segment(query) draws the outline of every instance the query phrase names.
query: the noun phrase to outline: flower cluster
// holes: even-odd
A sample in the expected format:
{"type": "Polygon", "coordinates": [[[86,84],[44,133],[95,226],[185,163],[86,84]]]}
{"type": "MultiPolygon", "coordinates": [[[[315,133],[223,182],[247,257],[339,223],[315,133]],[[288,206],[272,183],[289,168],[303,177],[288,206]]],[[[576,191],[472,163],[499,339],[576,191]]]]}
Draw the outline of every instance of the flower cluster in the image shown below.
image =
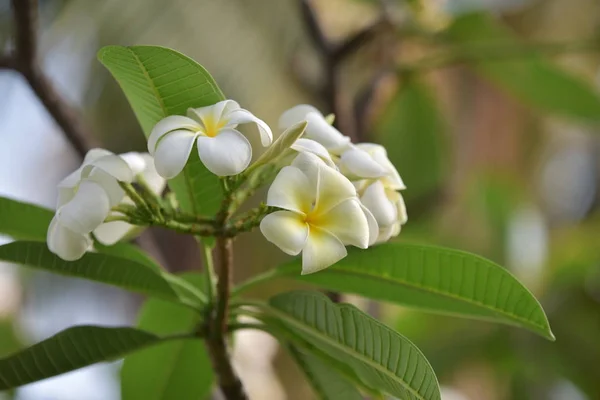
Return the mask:
{"type": "Polygon", "coordinates": [[[105,222],[113,207],[123,204],[132,204],[131,200],[126,195],[119,182],[130,183],[140,176],[151,190],[158,194],[164,189],[165,180],[155,172],[153,160],[148,154],[142,154],[133,152],[117,155],[103,149],[92,149],[87,153],[81,166],[58,184],[57,211],[49,226],[47,238],[48,248],[64,260],[77,260],[92,246],[92,235],[103,245],[112,245],[128,234],[134,227],[126,222],[118,221],[105,222]]]}
{"type": "Polygon", "coordinates": [[[258,128],[261,146],[272,146],[273,136],[268,125],[230,99],[208,106],[188,110],[187,116],[174,115],[165,118],[156,124],[148,139],[148,154],[131,153],[116,155],[105,150],[94,149],[88,153],[81,167],[60,183],[57,211],[48,231],[48,245],[51,251],[68,260],[78,259],[91,247],[93,237],[102,244],[112,244],[126,235],[132,228],[127,219],[110,219],[111,211],[123,212],[123,204],[133,204],[130,192],[124,191],[138,176],[155,196],[160,196],[166,181],[180,174],[187,164],[192,151],[196,146],[200,160],[208,170],[226,180],[231,176],[239,176],[235,182],[242,182],[246,179],[261,184],[273,179],[266,202],[268,213],[253,214],[257,220],[245,221],[241,226],[260,226],[263,235],[288,255],[302,254],[302,273],[311,273],[332,265],[347,255],[346,246],[352,245],[363,249],[396,236],[407,219],[406,209],[400,192],[405,186],[382,146],[369,143],[354,144],[340,132],[313,106],[299,105],[283,113],[278,126],[287,133],[302,125],[305,129],[284,145],[279,144],[271,149],[268,157],[260,157],[250,169],[254,149],[246,136],[237,129],[238,125],[251,123],[258,128]],[[251,178],[260,163],[270,163],[276,172],[276,176],[251,178]]]}

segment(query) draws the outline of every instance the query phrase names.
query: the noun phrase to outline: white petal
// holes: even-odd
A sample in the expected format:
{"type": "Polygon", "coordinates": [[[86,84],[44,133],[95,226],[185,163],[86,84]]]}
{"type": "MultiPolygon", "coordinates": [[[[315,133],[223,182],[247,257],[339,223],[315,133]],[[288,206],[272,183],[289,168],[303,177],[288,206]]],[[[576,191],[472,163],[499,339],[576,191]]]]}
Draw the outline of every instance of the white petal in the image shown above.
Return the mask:
{"type": "Polygon", "coordinates": [[[98,183],[87,180],[83,180],[72,200],[57,210],[56,215],[60,224],[79,234],[88,234],[100,225],[108,215],[110,208],[109,199],[104,189],[98,183]]]}
{"type": "Polygon", "coordinates": [[[291,255],[298,255],[302,250],[306,242],[308,234],[308,226],[303,220],[303,216],[293,212],[287,211],[277,211],[264,217],[260,225],[260,229],[266,239],[277,246],[285,253],[291,255]]]}
{"type": "Polygon", "coordinates": [[[360,199],[364,206],[368,208],[372,213],[380,227],[391,225],[396,222],[397,216],[397,210],[394,204],[387,198],[383,184],[379,181],[376,181],[367,188],[360,199]]]}
{"type": "Polygon", "coordinates": [[[309,181],[305,174],[297,168],[292,166],[287,166],[280,171],[269,188],[267,196],[267,205],[281,208],[304,214],[308,213],[311,209],[316,199],[316,185],[311,186],[309,181]]]}
{"type": "Polygon", "coordinates": [[[284,112],[280,117],[278,125],[280,129],[284,130],[299,122],[306,120],[307,114],[313,112],[319,114],[321,113],[314,107],[310,105],[305,104],[301,104],[293,107],[284,112]]]}
{"type": "Polygon", "coordinates": [[[319,167],[319,177],[317,194],[317,198],[315,206],[315,211],[320,214],[327,212],[340,203],[350,198],[356,198],[357,194],[354,185],[344,176],[339,172],[331,168],[325,166],[322,163],[319,167]]]}
{"type": "Polygon", "coordinates": [[[88,151],[85,156],[82,165],[86,165],[101,157],[114,154],[114,153],[111,152],[105,149],[99,148],[93,148],[88,151]]]}
{"type": "Polygon", "coordinates": [[[402,225],[408,221],[408,217],[406,207],[404,200],[402,196],[399,192],[390,189],[386,189],[386,195],[390,201],[394,204],[397,210],[397,222],[402,225]]]}
{"type": "Polygon", "coordinates": [[[58,184],[58,188],[66,188],[70,189],[75,188],[81,179],[81,174],[82,166],[75,171],[70,174],[66,177],[58,184]]]}
{"type": "Polygon", "coordinates": [[[306,176],[308,178],[309,184],[315,191],[318,186],[319,172],[319,167],[327,167],[323,160],[316,155],[310,152],[300,152],[291,163],[291,166],[295,167],[302,171],[306,176]]]}
{"type": "Polygon", "coordinates": [[[154,158],[147,153],[143,153],[142,156],[146,164],[146,168],[143,172],[142,175],[148,185],[154,194],[161,194],[165,188],[166,184],[166,180],[161,176],[157,173],[154,163],[154,158]]]}
{"type": "Polygon", "coordinates": [[[148,139],[148,150],[151,155],[153,155],[157,149],[157,146],[163,136],[170,132],[178,130],[186,130],[195,132],[201,129],[203,127],[196,121],[187,117],[177,115],[173,115],[165,118],[158,122],[153,129],[148,139]]]}
{"type": "Polygon", "coordinates": [[[97,159],[83,167],[81,174],[81,178],[84,179],[88,177],[93,169],[97,168],[104,171],[115,178],[119,181],[130,183],[133,179],[133,172],[125,160],[117,155],[112,154],[110,155],[104,156],[97,159]]]}
{"type": "Polygon", "coordinates": [[[271,130],[269,126],[263,121],[255,116],[250,112],[244,109],[236,109],[225,115],[223,117],[227,122],[227,127],[234,127],[240,124],[251,123],[255,123],[259,131],[261,143],[264,147],[268,146],[272,143],[273,139],[273,135],[271,130]]]}
{"type": "Polygon", "coordinates": [[[344,152],[341,157],[340,164],[341,171],[346,175],[359,178],[378,178],[386,175],[388,171],[380,165],[365,151],[355,147],[344,152]]]}
{"type": "Polygon", "coordinates": [[[134,152],[127,152],[119,155],[127,164],[131,170],[134,176],[142,173],[146,169],[147,165],[146,158],[143,157],[142,153],[134,152]]]}
{"type": "Polygon", "coordinates": [[[125,195],[124,190],[120,186],[117,180],[111,175],[98,168],[94,168],[86,180],[91,181],[98,183],[104,190],[109,200],[110,207],[116,206],[118,204],[122,201],[125,195]]]}
{"type": "Polygon", "coordinates": [[[299,138],[292,144],[291,148],[298,152],[306,152],[314,154],[324,161],[328,166],[332,168],[337,169],[337,168],[331,157],[329,153],[325,147],[319,143],[311,139],[299,138]]]}
{"type": "Polygon", "coordinates": [[[111,221],[113,222],[103,223],[93,231],[94,235],[99,242],[103,244],[108,246],[113,245],[119,241],[133,229],[135,228],[134,226],[125,222],[121,221],[111,221]]]}
{"type": "MultiPolygon", "coordinates": [[[[75,186],[73,187],[58,187],[57,205],[56,206],[57,210],[59,208],[70,201],[74,196],[76,192],[76,188],[75,186]]],[[[79,181],[78,179],[77,184],[79,181]]]]}
{"type": "Polygon", "coordinates": [[[199,136],[197,144],[199,157],[208,170],[219,176],[226,176],[237,175],[246,169],[249,164],[252,157],[252,148],[248,140],[242,134],[235,130],[231,129],[221,129],[218,135],[214,137],[199,136]]]}
{"type": "Polygon", "coordinates": [[[358,199],[349,199],[328,210],[325,214],[316,216],[314,224],[311,222],[311,227],[315,225],[333,234],[345,245],[351,245],[365,249],[368,247],[370,238],[369,224],[367,218],[362,210],[358,199]]]}
{"type": "Polygon", "coordinates": [[[386,149],[380,145],[372,143],[360,143],[355,146],[370,154],[374,160],[388,172],[388,175],[382,179],[385,187],[391,189],[400,190],[407,189],[401,178],[397,170],[388,158],[386,149]]]}
{"type": "Polygon", "coordinates": [[[388,241],[391,237],[396,236],[393,234],[397,231],[399,234],[399,229],[396,229],[396,226],[401,226],[398,224],[393,224],[391,225],[380,229],[377,239],[376,243],[383,243],[388,241]]]}
{"type": "Polygon", "coordinates": [[[155,168],[160,175],[167,179],[175,178],[184,168],[188,160],[196,139],[197,135],[189,131],[183,130],[176,130],[166,135],[158,144],[154,157],[155,168]]]}
{"type": "Polygon", "coordinates": [[[307,114],[306,119],[309,122],[305,132],[304,137],[308,139],[312,139],[320,143],[332,153],[339,154],[348,147],[351,139],[345,136],[334,127],[328,124],[324,117],[319,113],[312,112],[307,114]]]}
{"type": "Polygon", "coordinates": [[[379,227],[375,218],[371,212],[361,203],[360,206],[365,215],[367,219],[369,231],[369,246],[370,246],[377,242],[379,234],[379,227]]]}
{"type": "Polygon", "coordinates": [[[50,223],[47,236],[47,244],[50,251],[66,261],[73,261],[82,257],[90,246],[91,242],[90,238],[86,235],[82,235],[74,232],[60,224],[57,217],[55,216],[50,223]]]}
{"type": "Polygon", "coordinates": [[[316,272],[334,264],[343,258],[347,255],[347,251],[344,245],[332,234],[317,228],[311,227],[309,232],[308,239],[302,253],[302,275],[316,272]]]}

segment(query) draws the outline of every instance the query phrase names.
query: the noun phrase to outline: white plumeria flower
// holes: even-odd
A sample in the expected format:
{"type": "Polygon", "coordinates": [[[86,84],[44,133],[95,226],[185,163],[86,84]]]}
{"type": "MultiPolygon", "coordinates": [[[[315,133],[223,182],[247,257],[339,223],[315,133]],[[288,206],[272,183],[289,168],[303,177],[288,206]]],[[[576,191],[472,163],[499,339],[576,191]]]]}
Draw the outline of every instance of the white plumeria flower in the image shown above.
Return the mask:
{"type": "Polygon", "coordinates": [[[286,129],[294,124],[306,120],[308,124],[303,137],[307,139],[311,139],[321,144],[332,154],[341,154],[347,148],[350,143],[350,138],[346,137],[334,127],[328,123],[322,113],[312,106],[303,104],[293,107],[282,114],[279,120],[279,128],[286,129]]]}
{"type": "Polygon", "coordinates": [[[375,243],[384,242],[399,234],[402,226],[407,222],[408,218],[404,201],[402,195],[396,190],[385,186],[384,181],[381,179],[367,185],[361,192],[360,201],[372,214],[377,222],[379,233],[375,243]]]}
{"type": "Polygon", "coordinates": [[[351,180],[362,179],[370,179],[377,178],[381,179],[385,187],[394,190],[402,190],[406,188],[399,174],[394,166],[388,158],[387,152],[383,146],[371,143],[360,143],[356,145],[352,145],[341,155],[339,163],[341,172],[351,180]]]}
{"type": "MultiPolygon", "coordinates": [[[[135,177],[141,176],[152,192],[157,195],[161,194],[165,188],[166,184],[166,180],[158,174],[155,168],[153,158],[147,153],[131,152],[119,155],[130,167],[135,177]]],[[[123,221],[110,221],[102,224],[93,231],[95,238],[104,245],[113,245],[125,237],[130,236],[140,228],[123,221]]],[[[130,198],[125,196],[120,204],[134,204],[130,198]]]]}
{"type": "Polygon", "coordinates": [[[362,248],[368,247],[370,237],[369,224],[358,200],[355,188],[350,181],[338,172],[326,165],[320,158],[310,153],[300,153],[291,166],[284,167],[279,173],[268,191],[267,205],[285,209],[267,215],[261,222],[260,228],[266,239],[278,246],[284,252],[291,255],[297,255],[302,252],[302,274],[314,273],[331,265],[348,255],[344,245],[352,245],[362,248]]]}
{"type": "Polygon", "coordinates": [[[58,186],[59,194],[56,214],[50,224],[47,238],[48,248],[60,257],[69,261],[79,259],[91,245],[89,234],[101,224],[110,212],[110,208],[118,204],[124,196],[124,192],[119,185],[118,181],[131,182],[133,178],[133,172],[126,162],[121,158],[106,150],[100,149],[94,149],[88,152],[81,167],[61,181],[58,186]]]}
{"type": "Polygon", "coordinates": [[[148,151],[154,157],[156,169],[160,175],[168,179],[175,177],[183,170],[196,143],[200,159],[209,171],[219,176],[227,176],[239,174],[246,169],[252,159],[252,146],[246,137],[235,128],[240,124],[253,123],[257,126],[260,134],[261,144],[266,147],[272,143],[272,133],[268,125],[248,111],[241,108],[238,103],[232,100],[225,100],[209,106],[188,110],[188,116],[173,115],[165,118],[156,124],[150,135],[148,141],[148,151]]]}

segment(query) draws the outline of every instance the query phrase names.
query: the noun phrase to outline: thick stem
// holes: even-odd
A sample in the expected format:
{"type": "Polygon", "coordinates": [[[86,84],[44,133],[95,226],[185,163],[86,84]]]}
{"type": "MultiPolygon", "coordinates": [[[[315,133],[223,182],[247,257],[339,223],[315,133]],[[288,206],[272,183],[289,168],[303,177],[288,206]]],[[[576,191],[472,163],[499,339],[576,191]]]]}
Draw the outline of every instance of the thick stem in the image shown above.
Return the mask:
{"type": "Polygon", "coordinates": [[[217,285],[216,302],[210,325],[209,334],[206,340],[208,349],[214,369],[217,374],[220,388],[224,397],[228,400],[246,400],[248,399],[241,382],[233,369],[231,362],[226,340],[228,331],[228,319],[229,301],[232,281],[233,259],[233,253],[232,238],[218,237],[217,242],[217,249],[219,260],[218,282],[217,285]]]}

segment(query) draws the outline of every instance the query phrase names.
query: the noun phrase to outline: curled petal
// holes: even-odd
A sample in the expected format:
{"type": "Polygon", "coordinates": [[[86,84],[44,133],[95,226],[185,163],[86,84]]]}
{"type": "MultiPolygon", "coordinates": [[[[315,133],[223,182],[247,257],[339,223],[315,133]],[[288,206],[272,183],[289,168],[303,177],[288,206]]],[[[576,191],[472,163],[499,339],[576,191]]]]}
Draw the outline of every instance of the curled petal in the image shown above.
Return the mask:
{"type": "Polygon", "coordinates": [[[90,238],[86,235],[76,233],[62,225],[55,216],[50,223],[47,236],[47,244],[50,251],[66,261],[73,261],[82,257],[90,246],[91,242],[90,238]]]}
{"type": "Polygon", "coordinates": [[[364,206],[368,208],[372,213],[380,227],[384,226],[388,226],[396,222],[398,216],[396,206],[387,198],[385,189],[381,181],[376,181],[367,188],[360,199],[364,206]]]}
{"type": "Polygon", "coordinates": [[[306,152],[311,153],[316,155],[330,167],[336,169],[337,168],[331,157],[329,153],[325,147],[319,143],[311,139],[299,138],[291,145],[292,149],[298,152],[306,152]]]}
{"type": "Polygon", "coordinates": [[[359,178],[377,178],[385,176],[388,172],[385,168],[380,165],[365,151],[355,147],[348,150],[343,153],[340,160],[342,172],[348,175],[359,178]]]}
{"type": "Polygon", "coordinates": [[[159,142],[154,155],[154,161],[157,173],[167,179],[175,177],[182,171],[186,164],[192,150],[197,135],[187,130],[176,130],[168,134],[159,142]]]}
{"type": "Polygon", "coordinates": [[[213,137],[199,136],[197,144],[199,157],[208,170],[219,176],[226,176],[237,175],[246,169],[250,162],[252,155],[252,148],[248,140],[238,131],[231,129],[222,129],[217,136],[213,137]]]}
{"type": "Polygon", "coordinates": [[[366,215],[362,210],[360,204],[357,199],[349,199],[342,202],[328,211],[324,214],[318,216],[315,222],[321,228],[333,234],[345,245],[351,245],[365,249],[369,246],[370,234],[369,225],[366,215]]]}
{"type": "Polygon", "coordinates": [[[83,161],[83,165],[86,165],[104,156],[111,155],[113,155],[113,153],[105,149],[99,148],[93,148],[88,151],[85,156],[83,161]]]}
{"type": "Polygon", "coordinates": [[[76,233],[85,235],[91,232],[101,224],[109,213],[110,206],[108,197],[104,189],[98,183],[87,180],[83,180],[79,186],[79,188],[72,200],[57,210],[56,215],[60,224],[76,233]]]}
{"type": "Polygon", "coordinates": [[[344,151],[350,143],[350,138],[345,136],[335,128],[328,123],[320,113],[311,112],[307,114],[306,119],[308,122],[304,137],[308,139],[312,139],[320,143],[332,153],[338,154],[344,151]]]}
{"type": "Polygon", "coordinates": [[[177,115],[173,115],[165,118],[158,122],[154,127],[148,139],[148,150],[151,155],[154,155],[160,141],[167,133],[179,130],[186,130],[196,132],[202,128],[200,123],[190,118],[177,115]]]}
{"type": "Polygon", "coordinates": [[[135,152],[130,152],[119,155],[127,164],[131,170],[134,176],[142,173],[146,169],[147,165],[147,160],[141,153],[135,152]]]}
{"type": "Polygon", "coordinates": [[[370,154],[374,161],[375,161],[387,171],[387,175],[382,180],[386,188],[397,190],[401,190],[406,189],[406,187],[395,167],[388,158],[386,149],[380,145],[372,143],[360,143],[355,146],[365,151],[370,154]]]}
{"type": "Polygon", "coordinates": [[[83,179],[88,177],[93,169],[100,169],[112,176],[119,181],[131,183],[133,179],[133,172],[125,160],[119,156],[115,155],[107,155],[97,159],[82,168],[81,177],[83,179]]]}
{"type": "Polygon", "coordinates": [[[165,188],[166,184],[166,180],[161,176],[157,173],[154,163],[154,158],[147,153],[141,154],[145,162],[146,168],[142,174],[143,177],[153,193],[158,194],[162,193],[165,188]]]}
{"type": "Polygon", "coordinates": [[[99,242],[105,245],[110,246],[115,244],[130,232],[130,231],[136,227],[132,225],[122,221],[113,221],[104,223],[99,226],[93,231],[94,235],[99,242]]]}
{"type": "Polygon", "coordinates": [[[369,232],[369,247],[377,242],[379,234],[379,227],[377,222],[375,218],[371,212],[361,202],[360,206],[367,220],[369,232]]]}
{"type": "Polygon", "coordinates": [[[102,170],[97,168],[93,169],[87,179],[88,181],[92,181],[98,183],[104,190],[109,200],[110,208],[120,203],[125,195],[124,190],[120,186],[117,180],[113,176],[108,174],[102,170]]]}
{"type": "Polygon", "coordinates": [[[280,116],[279,123],[279,128],[284,130],[297,123],[306,120],[307,115],[312,112],[319,114],[321,113],[314,107],[310,105],[305,104],[301,104],[293,107],[287,110],[280,116]]]}
{"type": "Polygon", "coordinates": [[[227,122],[227,126],[233,128],[240,124],[251,123],[255,123],[259,131],[261,143],[264,147],[268,146],[272,143],[273,139],[273,135],[271,130],[269,126],[263,121],[255,116],[250,112],[244,109],[236,109],[230,112],[226,115],[224,115],[224,118],[227,122]]]}
{"type": "Polygon", "coordinates": [[[405,203],[403,198],[401,194],[394,190],[386,189],[386,195],[391,202],[396,206],[397,212],[397,222],[402,225],[408,221],[408,217],[405,203]]]}
{"type": "Polygon", "coordinates": [[[343,258],[347,255],[347,250],[340,240],[330,233],[324,230],[311,226],[306,244],[302,252],[302,275],[313,273],[332,265],[343,258]]]}
{"type": "Polygon", "coordinates": [[[305,174],[297,168],[291,166],[287,166],[280,171],[274,180],[269,189],[267,197],[267,205],[277,207],[303,214],[309,213],[316,198],[316,185],[311,185],[305,174]]]}
{"type": "Polygon", "coordinates": [[[277,246],[285,253],[291,255],[298,255],[302,250],[307,240],[308,232],[308,226],[303,220],[301,215],[288,211],[277,211],[264,217],[260,225],[260,229],[266,239],[277,246]]]}

